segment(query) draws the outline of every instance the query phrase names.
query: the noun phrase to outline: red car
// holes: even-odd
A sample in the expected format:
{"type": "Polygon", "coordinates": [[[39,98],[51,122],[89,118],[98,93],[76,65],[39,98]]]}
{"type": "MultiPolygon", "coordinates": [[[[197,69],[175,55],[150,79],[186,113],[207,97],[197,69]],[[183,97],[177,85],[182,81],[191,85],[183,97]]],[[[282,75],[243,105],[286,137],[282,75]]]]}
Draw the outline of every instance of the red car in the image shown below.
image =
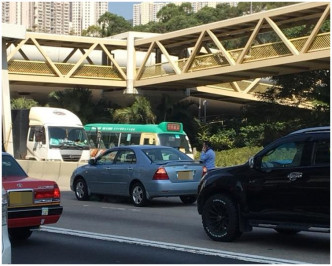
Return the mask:
{"type": "Polygon", "coordinates": [[[8,153],[2,152],[2,184],[8,195],[8,227],[10,238],[13,240],[23,240],[29,238],[32,233],[31,229],[39,228],[40,225],[56,223],[62,214],[63,208],[60,204],[60,190],[56,182],[36,179],[28,177],[26,173],[12,156],[8,153]]]}

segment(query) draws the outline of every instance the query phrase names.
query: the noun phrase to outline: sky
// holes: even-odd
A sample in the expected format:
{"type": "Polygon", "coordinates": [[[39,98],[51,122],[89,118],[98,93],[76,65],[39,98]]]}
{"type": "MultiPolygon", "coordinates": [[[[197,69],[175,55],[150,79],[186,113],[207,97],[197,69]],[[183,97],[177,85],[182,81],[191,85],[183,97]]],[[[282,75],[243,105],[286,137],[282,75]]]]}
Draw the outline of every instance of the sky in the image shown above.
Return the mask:
{"type": "Polygon", "coordinates": [[[118,1],[110,1],[108,5],[108,10],[109,12],[123,17],[127,20],[129,20],[133,18],[133,4],[137,4],[141,2],[136,2],[118,1]]]}

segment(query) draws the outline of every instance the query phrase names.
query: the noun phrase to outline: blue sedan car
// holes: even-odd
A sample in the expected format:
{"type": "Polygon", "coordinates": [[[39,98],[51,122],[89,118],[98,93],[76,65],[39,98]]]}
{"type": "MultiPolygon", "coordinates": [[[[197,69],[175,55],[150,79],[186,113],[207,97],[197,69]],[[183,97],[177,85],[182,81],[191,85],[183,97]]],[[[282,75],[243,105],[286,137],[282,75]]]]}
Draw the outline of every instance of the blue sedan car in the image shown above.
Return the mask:
{"type": "Polygon", "coordinates": [[[99,156],[90,160],[88,164],[77,168],[72,174],[70,182],[71,190],[75,192],[77,200],[88,200],[92,194],[107,195],[130,196],[132,203],[136,206],[144,206],[152,199],[156,197],[170,197],[179,196],[183,203],[190,204],[196,202],[198,185],[202,177],[206,172],[206,168],[200,163],[192,159],[185,154],[174,148],[161,146],[145,145],[136,145],[132,146],[122,146],[109,149],[99,156]]]}

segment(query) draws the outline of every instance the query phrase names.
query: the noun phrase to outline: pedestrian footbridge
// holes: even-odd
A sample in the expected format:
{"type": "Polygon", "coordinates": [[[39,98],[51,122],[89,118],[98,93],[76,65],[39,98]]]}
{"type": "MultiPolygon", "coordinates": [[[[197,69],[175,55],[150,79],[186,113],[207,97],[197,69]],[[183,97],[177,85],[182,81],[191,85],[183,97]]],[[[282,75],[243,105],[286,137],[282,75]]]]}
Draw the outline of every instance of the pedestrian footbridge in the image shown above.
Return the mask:
{"type": "Polygon", "coordinates": [[[254,93],[265,90],[268,85],[261,81],[272,76],[309,71],[319,69],[330,69],[330,2],[314,2],[297,4],[264,12],[244,16],[163,34],[157,34],[130,32],[107,38],[99,38],[57,35],[28,32],[23,40],[7,41],[8,77],[11,85],[47,86],[81,86],[105,90],[121,90],[128,93],[134,93],[138,90],[161,90],[166,91],[187,90],[189,94],[201,97],[233,97],[254,99],[254,93]]]}

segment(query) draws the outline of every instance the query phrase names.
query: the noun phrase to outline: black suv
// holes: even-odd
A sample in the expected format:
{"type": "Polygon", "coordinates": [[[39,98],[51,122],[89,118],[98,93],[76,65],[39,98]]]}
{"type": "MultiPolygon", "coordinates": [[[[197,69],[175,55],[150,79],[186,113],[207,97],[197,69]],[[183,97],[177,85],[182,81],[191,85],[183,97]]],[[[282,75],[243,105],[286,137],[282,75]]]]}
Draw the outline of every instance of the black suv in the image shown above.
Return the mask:
{"type": "Polygon", "coordinates": [[[198,211],[201,216],[204,229],[210,238],[217,241],[232,241],[238,237],[244,232],[251,231],[253,227],[262,227],[275,229],[279,233],[293,234],[301,231],[330,232],[330,127],[318,127],[299,130],[277,140],[267,146],[243,165],[217,169],[209,172],[202,178],[198,188],[198,198],[197,203],[198,211]]]}

